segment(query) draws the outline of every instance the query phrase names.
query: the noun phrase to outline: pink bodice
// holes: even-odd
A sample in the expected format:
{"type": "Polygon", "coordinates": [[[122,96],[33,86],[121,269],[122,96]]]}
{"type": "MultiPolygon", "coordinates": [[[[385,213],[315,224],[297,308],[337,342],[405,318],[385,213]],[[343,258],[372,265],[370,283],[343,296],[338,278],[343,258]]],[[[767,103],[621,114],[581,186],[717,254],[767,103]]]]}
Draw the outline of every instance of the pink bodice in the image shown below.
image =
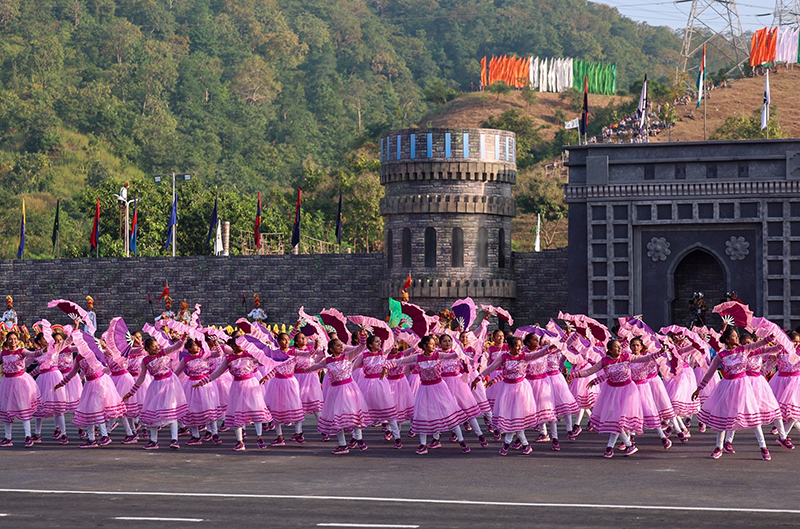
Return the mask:
{"type": "Polygon", "coordinates": [[[390,362],[390,366],[386,375],[390,378],[399,378],[405,375],[405,366],[398,363],[403,359],[403,355],[399,354],[391,355],[387,356],[387,360],[390,362]]]}
{"type": "Polygon", "coordinates": [[[296,365],[302,357],[290,356],[287,360],[283,362],[278,364],[275,368],[275,372],[279,375],[286,378],[292,378],[296,370],[296,365]]]}
{"type": "MultiPolygon", "coordinates": [[[[527,361],[526,376],[531,377],[541,377],[547,373],[548,369],[548,358],[552,355],[548,355],[528,362],[527,361]]],[[[526,347],[523,351],[523,354],[527,354],[529,351],[526,347]]]]}
{"type": "MultiPolygon", "coordinates": [[[[459,357],[455,357],[449,359],[441,360],[441,368],[442,375],[448,376],[449,375],[459,375],[462,371],[462,361],[459,357]]],[[[452,353],[452,351],[448,351],[447,353],[452,353]]]]}
{"type": "Polygon", "coordinates": [[[777,362],[778,372],[781,373],[795,373],[800,372],[800,362],[793,364],[789,363],[789,359],[787,354],[782,354],[778,356],[777,362]]]}
{"type": "Polygon", "coordinates": [[[185,367],[184,371],[186,375],[195,379],[206,376],[211,373],[211,368],[208,360],[201,355],[190,355],[185,358],[185,367]]]}
{"type": "Polygon", "coordinates": [[[332,384],[344,382],[352,377],[352,363],[343,354],[338,357],[327,357],[326,360],[327,376],[329,377],[332,384]]]}
{"type": "Polygon", "coordinates": [[[435,383],[436,381],[441,380],[442,367],[438,353],[434,352],[430,357],[426,357],[422,354],[417,354],[417,364],[421,382],[435,383]]]}
{"type": "Polygon", "coordinates": [[[163,377],[171,373],[172,373],[172,358],[166,354],[160,353],[158,355],[152,356],[148,355],[143,361],[143,365],[151,376],[156,377],[163,377]]]}
{"type": "Polygon", "coordinates": [[[20,373],[25,371],[25,358],[23,355],[23,350],[22,349],[15,351],[8,351],[6,350],[2,351],[2,370],[5,375],[10,375],[20,373]]]}
{"type": "Polygon", "coordinates": [[[726,378],[732,378],[745,372],[747,367],[749,354],[740,346],[733,350],[727,350],[723,351],[718,354],[720,358],[723,371],[723,376],[726,378]]]}
{"type": "Polygon", "coordinates": [[[79,367],[84,377],[88,378],[93,377],[98,374],[103,372],[103,366],[98,362],[94,361],[90,363],[84,358],[80,357],[79,363],[79,367]]]}
{"type": "Polygon", "coordinates": [[[127,371],[127,367],[128,361],[125,357],[119,356],[111,356],[106,358],[106,362],[112,374],[122,371],[127,371]]]}
{"type": "Polygon", "coordinates": [[[65,373],[71,371],[74,364],[74,357],[72,352],[68,348],[58,354],[57,366],[62,373],[65,373]]]}
{"type": "Polygon", "coordinates": [[[503,353],[509,351],[508,345],[504,343],[501,347],[492,346],[487,349],[489,365],[490,364],[495,361],[498,356],[503,353]]]}
{"type": "Polygon", "coordinates": [[[547,372],[550,373],[556,372],[560,372],[561,364],[561,356],[559,352],[553,352],[545,357],[547,364],[547,372]]]}
{"type": "Polygon", "coordinates": [[[642,363],[630,363],[631,378],[632,380],[641,382],[658,375],[658,368],[656,362],[646,362],[642,363]]]}
{"type": "Polygon", "coordinates": [[[302,372],[310,366],[312,365],[311,356],[314,350],[307,347],[302,349],[292,346],[287,349],[286,353],[287,355],[296,359],[294,365],[295,372],[302,372]]]}
{"type": "Polygon", "coordinates": [[[763,363],[763,356],[756,355],[762,351],[759,349],[755,355],[751,356],[747,359],[746,371],[748,375],[755,376],[760,376],[762,371],[763,363]]]}
{"type": "Polygon", "coordinates": [[[136,347],[138,348],[132,348],[129,353],[127,358],[128,362],[127,369],[134,377],[138,376],[141,370],[142,360],[146,354],[143,348],[136,347]]]}
{"type": "Polygon", "coordinates": [[[513,357],[508,353],[503,353],[504,360],[501,367],[501,371],[504,379],[509,380],[514,380],[524,378],[527,370],[527,362],[525,361],[523,356],[513,357]]]}
{"type": "Polygon", "coordinates": [[[365,352],[362,357],[362,367],[365,376],[379,376],[382,371],[384,366],[386,363],[386,358],[379,352],[374,354],[372,353],[365,352]]]}
{"type": "Polygon", "coordinates": [[[233,376],[238,378],[252,375],[257,369],[257,362],[251,357],[245,353],[241,355],[228,355],[228,369],[233,376]]]}
{"type": "Polygon", "coordinates": [[[36,358],[36,362],[38,363],[40,372],[45,371],[57,366],[58,358],[58,353],[54,350],[52,346],[50,346],[42,350],[36,358]]]}
{"type": "Polygon", "coordinates": [[[624,352],[618,359],[614,360],[607,356],[603,358],[603,366],[606,376],[608,382],[613,385],[623,385],[631,380],[631,370],[630,357],[624,352]]]}

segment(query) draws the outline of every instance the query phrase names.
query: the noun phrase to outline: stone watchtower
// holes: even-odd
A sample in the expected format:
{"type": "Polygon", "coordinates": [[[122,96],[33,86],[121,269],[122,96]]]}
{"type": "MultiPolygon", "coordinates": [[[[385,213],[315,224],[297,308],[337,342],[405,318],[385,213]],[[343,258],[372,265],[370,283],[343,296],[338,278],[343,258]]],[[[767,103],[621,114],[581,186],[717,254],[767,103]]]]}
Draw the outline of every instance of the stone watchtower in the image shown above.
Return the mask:
{"type": "Polygon", "coordinates": [[[389,132],[381,138],[381,183],[385,188],[385,195],[380,204],[380,212],[384,219],[385,276],[380,289],[383,298],[397,297],[410,272],[414,281],[409,291],[412,302],[419,303],[428,310],[441,310],[450,306],[455,299],[470,296],[478,303],[508,306],[516,295],[511,258],[511,221],[516,213],[516,203],[512,196],[512,188],[516,180],[516,137],[512,132],[488,129],[408,129],[389,132]]]}

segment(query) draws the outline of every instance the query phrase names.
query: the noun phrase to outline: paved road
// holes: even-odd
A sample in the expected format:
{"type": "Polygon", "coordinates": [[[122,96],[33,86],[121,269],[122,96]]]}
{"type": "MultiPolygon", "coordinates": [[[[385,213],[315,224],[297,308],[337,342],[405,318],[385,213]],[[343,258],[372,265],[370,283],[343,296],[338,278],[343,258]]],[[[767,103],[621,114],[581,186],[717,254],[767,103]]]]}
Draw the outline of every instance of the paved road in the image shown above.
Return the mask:
{"type": "Polygon", "coordinates": [[[449,443],[424,457],[413,454],[417,441],[408,439],[403,450],[393,450],[374,429],[366,434],[369,450],[342,456],[330,455],[331,443],[323,443],[311,432],[307,445],[256,450],[252,432],[247,453],[232,453],[232,434],[223,434],[226,444],[147,452],[136,446],[112,445],[94,450],[79,450],[75,444],[63,447],[48,439],[28,451],[18,445],[0,450],[0,515],[0,527],[197,527],[232,523],[244,527],[316,527],[320,524],[354,524],[432,527],[635,527],[661,525],[740,527],[773,525],[788,526],[800,523],[800,506],[797,470],[800,466],[800,450],[789,452],[774,444],[772,462],[763,462],[752,432],[738,432],[735,444],[738,453],[711,461],[714,433],[695,434],[689,442],[665,452],[655,434],[645,435],[636,440],[641,452],[631,457],[601,458],[606,436],[583,433],[576,442],[563,441],[561,453],[551,452],[548,445],[537,445],[529,457],[515,452],[504,458],[497,455],[498,443],[481,450],[473,436],[467,438],[474,450],[466,455],[449,443]],[[179,518],[203,521],[157,521],[123,520],[117,518],[179,518]]]}

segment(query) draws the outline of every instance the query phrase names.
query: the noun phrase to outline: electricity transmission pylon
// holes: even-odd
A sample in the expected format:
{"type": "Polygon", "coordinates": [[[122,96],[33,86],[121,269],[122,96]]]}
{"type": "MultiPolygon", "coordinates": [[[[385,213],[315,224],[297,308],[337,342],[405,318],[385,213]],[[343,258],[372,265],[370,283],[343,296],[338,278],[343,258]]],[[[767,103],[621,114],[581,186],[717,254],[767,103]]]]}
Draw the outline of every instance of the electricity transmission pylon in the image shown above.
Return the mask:
{"type": "MultiPolygon", "coordinates": [[[[717,51],[728,59],[729,64],[733,64],[728,73],[738,70],[742,74],[742,65],[749,57],[749,47],[744,35],[735,0],[676,0],[676,3],[692,2],[684,36],[681,52],[683,60],[683,72],[687,70],[688,61],[707,43],[715,37],[723,38],[728,44],[728,49],[722,48],[717,51]],[[708,30],[700,34],[700,28],[708,30]]],[[[794,4],[796,2],[785,2],[794,4]]]]}
{"type": "Polygon", "coordinates": [[[800,0],[776,0],[775,5],[775,9],[773,13],[773,27],[790,26],[795,26],[800,25],[800,0]]]}

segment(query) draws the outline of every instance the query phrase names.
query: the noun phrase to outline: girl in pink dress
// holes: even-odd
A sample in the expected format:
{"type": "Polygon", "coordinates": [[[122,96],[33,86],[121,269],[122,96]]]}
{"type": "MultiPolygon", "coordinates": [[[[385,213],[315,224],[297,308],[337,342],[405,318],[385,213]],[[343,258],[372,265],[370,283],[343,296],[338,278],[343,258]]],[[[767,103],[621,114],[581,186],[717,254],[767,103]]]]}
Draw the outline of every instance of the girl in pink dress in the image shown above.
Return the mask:
{"type": "Polygon", "coordinates": [[[237,331],[233,333],[227,343],[230,352],[226,351],[226,355],[215,372],[201,380],[196,385],[204,385],[216,379],[228,370],[233,376],[225,417],[226,424],[234,428],[237,441],[233,448],[234,451],[245,451],[242,429],[248,424],[254,424],[257,437],[257,445],[259,449],[266,449],[267,443],[262,439],[263,426],[273,420],[264,399],[264,395],[257,378],[259,365],[265,366],[268,373],[274,369],[277,363],[266,357],[259,351],[243,349],[248,343],[241,339],[241,333],[237,331]]]}
{"type": "Polygon", "coordinates": [[[171,436],[170,450],[180,450],[178,439],[178,422],[189,412],[184,391],[178,378],[173,371],[172,363],[186,343],[185,335],[181,340],[165,349],[161,348],[155,338],[148,338],[144,343],[144,348],[149,355],[142,361],[142,369],[136,382],[123,398],[125,402],[136,394],[148,373],[153,377],[143,401],[140,419],[143,424],[148,427],[150,441],[143,448],[147,450],[158,450],[158,429],[169,424],[171,436]]]}
{"type": "Polygon", "coordinates": [[[782,419],[784,423],[784,431],[788,435],[794,425],[800,433],[800,362],[797,351],[800,346],[800,333],[793,332],[789,335],[795,347],[795,351],[780,351],[777,360],[777,374],[768,382],[780,406],[782,419]]]}
{"type": "Polygon", "coordinates": [[[216,384],[211,384],[198,387],[194,387],[196,383],[211,373],[209,362],[199,344],[194,339],[187,339],[185,347],[190,354],[181,359],[176,369],[176,373],[185,373],[186,379],[182,385],[188,408],[187,412],[181,420],[182,424],[190,428],[191,436],[185,445],[190,446],[202,445],[203,440],[200,436],[199,427],[206,426],[213,444],[221,444],[221,440],[218,434],[217,423],[223,412],[220,407],[216,384]]]}
{"type": "Polygon", "coordinates": [[[275,426],[277,435],[276,439],[269,443],[269,446],[286,446],[282,431],[282,425],[294,424],[295,433],[293,439],[300,445],[305,444],[304,436],[302,427],[305,414],[300,394],[300,386],[295,373],[298,356],[289,354],[290,350],[290,336],[284,332],[277,335],[278,346],[282,353],[289,355],[289,359],[279,366],[275,368],[274,377],[270,379],[266,376],[261,380],[261,384],[265,384],[265,401],[271,413],[275,426]]]}
{"type": "MultiPolygon", "coordinates": [[[[120,355],[113,355],[109,349],[104,350],[107,366],[110,372],[111,378],[119,395],[125,395],[133,387],[135,380],[127,369],[128,363],[128,359],[120,355]]],[[[123,444],[133,444],[138,442],[138,436],[135,432],[134,427],[134,420],[139,417],[142,409],[142,404],[138,395],[125,401],[125,413],[121,420],[127,436],[122,441],[123,444]]]]}
{"type": "Polygon", "coordinates": [[[45,328],[45,332],[39,333],[35,341],[42,348],[35,357],[38,366],[32,374],[36,376],[36,383],[39,389],[41,397],[41,404],[35,413],[35,431],[32,437],[35,442],[40,442],[43,419],[53,417],[56,429],[53,436],[63,444],[68,444],[64,415],[67,411],[66,395],[64,391],[55,391],[54,386],[64,378],[57,365],[60,349],[64,346],[57,346],[52,337],[48,340],[49,330],[45,328]]]}
{"type": "MultiPolygon", "coordinates": [[[[472,371],[478,372],[485,367],[483,355],[477,351],[482,351],[482,347],[488,322],[484,320],[481,325],[482,332],[477,337],[468,331],[460,333],[460,341],[464,354],[470,359],[472,371]]],[[[483,417],[484,424],[491,429],[492,411],[486,393],[486,389],[483,384],[479,384],[473,389],[471,389],[483,417]]]]}
{"type": "Polygon", "coordinates": [[[631,456],[639,450],[631,443],[628,433],[642,434],[644,412],[637,387],[631,380],[631,363],[650,362],[665,354],[664,350],[654,353],[633,358],[627,352],[623,353],[619,340],[610,340],[607,344],[607,354],[602,361],[587,369],[571,373],[568,378],[587,377],[603,369],[605,378],[595,405],[592,420],[595,429],[600,433],[610,434],[604,457],[609,458],[613,457],[613,447],[620,437],[627,448],[624,455],[631,456]]]}
{"type": "MultiPolygon", "coordinates": [[[[550,385],[556,417],[564,417],[567,433],[574,431],[572,420],[573,415],[579,413],[580,409],[575,398],[569,388],[562,370],[566,371],[564,365],[565,357],[557,347],[551,346],[545,356],[546,362],[546,380],[550,385]]],[[[557,418],[549,422],[550,435],[548,437],[548,424],[543,424],[541,430],[541,441],[537,438],[536,442],[546,442],[552,439],[553,450],[558,451],[559,447],[557,426],[558,422],[557,418]]],[[[577,355],[571,356],[574,360],[577,355]]]]}
{"type": "MultiPolygon", "coordinates": [[[[138,377],[142,370],[142,363],[147,354],[143,346],[143,337],[141,331],[137,331],[131,334],[132,345],[127,355],[127,370],[135,381],[138,377]]],[[[137,402],[143,402],[150,384],[152,380],[152,376],[147,372],[145,377],[137,393],[136,398],[137,402]]],[[[135,429],[138,430],[140,425],[140,420],[138,415],[134,420],[135,429]]],[[[146,428],[142,428],[141,435],[146,438],[149,436],[146,428]]],[[[138,432],[137,435],[137,440],[138,442],[138,432]]]]}
{"type": "Polygon", "coordinates": [[[664,385],[669,395],[675,415],[672,421],[673,426],[678,432],[677,437],[681,443],[687,442],[691,435],[682,418],[689,418],[700,410],[700,402],[690,398],[695,387],[696,379],[694,372],[689,363],[690,358],[699,353],[692,345],[685,345],[681,337],[670,334],[667,336],[674,345],[671,351],[673,356],[672,365],[673,372],[671,377],[665,378],[664,385]]]}
{"type": "MultiPolygon", "coordinates": [[[[675,416],[671,401],[662,381],[658,374],[658,365],[652,361],[644,363],[630,363],[631,377],[639,393],[639,397],[643,408],[643,429],[654,429],[658,433],[665,450],[669,449],[672,444],[662,427],[663,422],[671,421],[675,416]]],[[[636,337],[630,340],[630,354],[634,357],[638,357],[648,353],[641,338],[636,337]]]]}
{"type": "MultiPolygon", "coordinates": [[[[471,371],[470,359],[465,355],[453,350],[453,340],[451,336],[443,333],[440,337],[440,353],[447,354],[454,353],[458,355],[441,361],[442,370],[441,376],[459,406],[466,415],[468,424],[478,438],[481,447],[486,448],[488,443],[476,419],[483,414],[475,396],[471,390],[468,381],[474,377],[470,377],[471,371]]],[[[454,433],[449,441],[456,442],[457,438],[454,433]]]]}
{"type": "MultiPolygon", "coordinates": [[[[591,422],[592,410],[599,394],[599,386],[595,384],[589,385],[595,377],[578,377],[568,378],[568,387],[579,408],[572,430],[568,432],[568,440],[575,440],[583,430],[581,423],[585,413],[589,418],[589,423],[586,431],[592,431],[591,422]]],[[[601,356],[591,344],[577,333],[572,332],[564,343],[569,350],[576,354],[576,362],[572,364],[571,371],[576,372],[596,364],[601,361],[601,356]]]]}
{"type": "Polygon", "coordinates": [[[0,447],[6,447],[13,446],[12,437],[12,425],[14,420],[18,419],[22,422],[25,434],[25,448],[31,448],[34,443],[32,436],[30,422],[40,404],[40,392],[33,378],[26,371],[25,359],[35,353],[24,350],[16,331],[9,331],[6,336],[6,340],[1,353],[3,376],[0,380],[0,421],[5,425],[4,437],[0,442],[0,447]]]}
{"type": "MultiPolygon", "coordinates": [[[[487,348],[485,353],[486,357],[486,364],[489,365],[493,363],[501,354],[509,352],[509,346],[503,342],[505,342],[505,335],[502,330],[496,329],[492,334],[492,339],[493,345],[487,348]]],[[[497,381],[496,383],[486,386],[485,391],[489,405],[494,409],[495,397],[502,381],[497,381]]]]}
{"type": "Polygon", "coordinates": [[[712,361],[698,389],[693,393],[692,398],[696,398],[721,365],[723,372],[723,378],[702,406],[698,415],[699,420],[718,431],[716,446],[710,457],[717,459],[722,456],[725,431],[754,428],[757,441],[761,449],[762,459],[767,460],[771,459],[761,428],[761,424],[769,424],[781,415],[779,406],[759,401],[751,391],[746,372],[748,359],[756,354],[772,354],[772,350],[760,351],[774,339],[771,335],[760,341],[744,345],[740,345],[738,332],[733,327],[729,327],[722,333],[722,341],[727,347],[718,353],[712,361]]]}
{"type": "MultiPolygon", "coordinates": [[[[501,456],[506,456],[516,434],[524,455],[530,454],[532,449],[526,438],[525,430],[554,419],[555,413],[553,407],[546,409],[549,403],[545,400],[541,409],[534,399],[532,386],[526,381],[527,363],[537,358],[541,358],[547,353],[531,353],[523,354],[523,345],[521,338],[512,336],[508,340],[509,351],[497,355],[494,361],[479,373],[472,383],[474,388],[482,379],[497,369],[502,379],[498,390],[495,395],[495,402],[493,406],[493,427],[495,431],[505,433],[504,443],[499,452],[501,456]]],[[[541,367],[546,370],[546,362],[541,362],[541,367]]]]}
{"type": "Polygon", "coordinates": [[[290,356],[296,357],[295,370],[295,377],[299,385],[300,394],[304,415],[313,414],[318,422],[323,405],[323,394],[319,374],[306,372],[306,368],[319,360],[322,354],[307,343],[307,337],[301,332],[297,332],[294,336],[294,345],[285,353],[290,356]]]}
{"type": "Polygon", "coordinates": [[[413,418],[414,404],[415,398],[412,392],[407,378],[405,372],[408,367],[399,363],[404,357],[404,353],[398,350],[397,343],[395,343],[386,358],[389,363],[386,377],[394,400],[396,404],[397,421],[398,425],[413,418]]]}
{"type": "Polygon", "coordinates": [[[436,345],[432,335],[422,337],[418,345],[422,349],[422,353],[409,356],[403,359],[400,364],[416,365],[419,370],[420,386],[415,399],[415,406],[412,424],[413,431],[420,436],[420,445],[416,453],[422,455],[428,453],[429,448],[437,448],[442,445],[436,437],[442,431],[453,430],[464,454],[470,450],[463,438],[460,424],[467,421],[467,417],[454,398],[441,376],[442,368],[441,361],[457,357],[456,353],[442,354],[435,352],[436,345]],[[434,435],[434,441],[428,447],[427,440],[427,435],[434,435]]]}
{"type": "MultiPolygon", "coordinates": [[[[321,433],[328,435],[336,435],[339,445],[331,452],[338,455],[349,453],[349,449],[357,447],[362,451],[367,449],[367,445],[363,439],[362,430],[371,424],[368,406],[360,389],[352,378],[353,365],[361,365],[361,356],[356,357],[352,364],[344,350],[343,344],[338,338],[328,342],[329,357],[304,369],[306,373],[314,373],[322,369],[327,369],[327,376],[330,380],[330,384],[325,401],[320,414],[318,429],[321,433]],[[345,429],[353,429],[353,436],[348,444],[345,440],[345,429]]],[[[357,355],[364,349],[360,346],[350,354],[357,355]]]]}
{"type": "MultiPolygon", "coordinates": [[[[217,390],[222,421],[218,428],[218,432],[225,432],[231,428],[225,424],[224,418],[227,408],[231,385],[234,379],[230,371],[224,371],[220,376],[213,381],[217,390]]],[[[219,344],[214,336],[206,336],[206,341],[211,350],[211,354],[208,359],[210,369],[212,373],[216,371],[225,359],[226,354],[221,344],[219,344]]]]}
{"type": "Polygon", "coordinates": [[[403,448],[398,423],[398,415],[397,404],[389,382],[384,376],[388,370],[389,362],[382,348],[382,339],[374,334],[367,338],[366,345],[367,350],[360,355],[363,376],[361,381],[357,383],[367,404],[369,416],[372,422],[386,422],[394,440],[394,448],[398,449],[403,448]]]}
{"type": "Polygon", "coordinates": [[[86,427],[88,440],[78,446],[81,448],[94,448],[107,445],[111,443],[107,428],[107,422],[112,419],[122,417],[125,412],[125,407],[111,379],[104,371],[104,367],[97,359],[95,352],[92,348],[95,344],[91,335],[80,330],[73,330],[71,334],[72,341],[79,353],[78,361],[74,363],[72,370],[55,386],[56,390],[69,385],[70,380],[77,376],[79,369],[85,381],[79,403],[74,413],[72,423],[81,427],[86,427]],[[95,425],[101,436],[99,440],[95,440],[95,425]]]}

